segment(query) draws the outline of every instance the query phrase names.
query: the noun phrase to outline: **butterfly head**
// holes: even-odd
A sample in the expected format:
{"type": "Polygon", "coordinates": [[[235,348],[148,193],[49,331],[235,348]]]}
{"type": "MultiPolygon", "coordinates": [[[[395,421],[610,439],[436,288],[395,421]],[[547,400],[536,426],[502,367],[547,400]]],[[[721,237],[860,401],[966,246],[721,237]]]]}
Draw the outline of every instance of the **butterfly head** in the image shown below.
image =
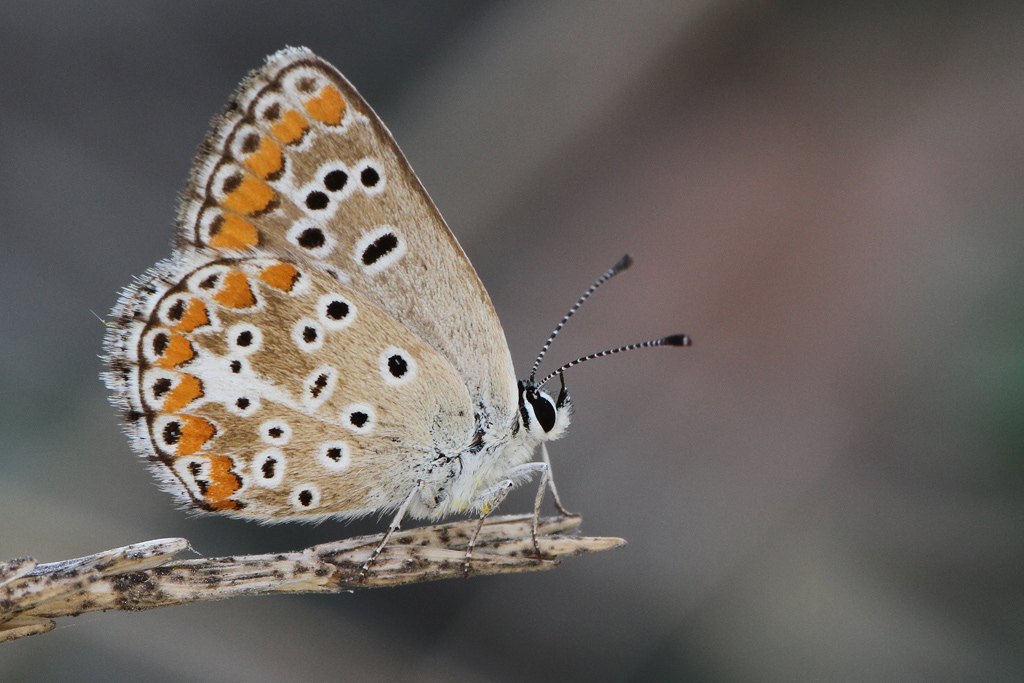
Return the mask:
{"type": "Polygon", "coordinates": [[[545,390],[532,383],[520,381],[518,385],[519,391],[519,407],[523,427],[530,436],[542,441],[558,439],[564,434],[569,425],[572,411],[572,404],[563,381],[559,394],[555,399],[545,390]]]}

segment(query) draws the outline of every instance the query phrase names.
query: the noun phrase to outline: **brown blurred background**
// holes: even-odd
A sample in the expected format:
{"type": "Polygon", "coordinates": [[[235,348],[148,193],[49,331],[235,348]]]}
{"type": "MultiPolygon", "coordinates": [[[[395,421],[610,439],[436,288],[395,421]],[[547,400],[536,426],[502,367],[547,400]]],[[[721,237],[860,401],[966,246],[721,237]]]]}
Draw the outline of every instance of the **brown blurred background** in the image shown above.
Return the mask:
{"type": "MultiPolygon", "coordinates": [[[[625,536],[625,549],[572,560],[550,573],[472,579],[339,596],[254,598],[134,614],[93,614],[60,622],[55,632],[0,647],[0,680],[9,681],[740,681],[1024,681],[1024,5],[1016,2],[804,2],[794,1],[474,2],[43,2],[0,4],[0,556],[59,560],[151,538],[185,535],[206,555],[283,550],[382,528],[380,522],[265,528],[239,521],[186,518],[131,453],[99,379],[102,322],[122,286],[168,253],[176,198],[207,125],[245,73],[283,45],[305,44],[342,69],[386,121],[475,264],[503,320],[519,373],[525,373],[549,330],[583,289],[628,250],[638,265],[597,294],[551,350],[547,367],[589,351],[681,330],[696,338],[692,349],[642,352],[584,366],[568,376],[578,413],[570,435],[551,449],[560,490],[588,534],[625,536]]],[[[533,488],[510,498],[503,511],[527,511],[533,488]]]]}

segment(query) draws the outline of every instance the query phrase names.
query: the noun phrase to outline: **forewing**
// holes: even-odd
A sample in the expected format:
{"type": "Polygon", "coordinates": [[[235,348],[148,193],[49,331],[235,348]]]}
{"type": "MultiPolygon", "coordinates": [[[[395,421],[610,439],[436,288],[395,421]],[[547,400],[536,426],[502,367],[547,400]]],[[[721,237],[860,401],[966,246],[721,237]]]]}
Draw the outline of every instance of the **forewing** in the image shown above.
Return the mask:
{"type": "Polygon", "coordinates": [[[180,249],[209,248],[231,254],[256,249],[291,261],[319,265],[363,295],[446,358],[462,378],[483,423],[510,425],[516,406],[515,377],[503,330],[482,283],[384,125],[337,70],[304,48],[289,48],[272,56],[243,82],[200,152],[179,220],[180,249]]]}

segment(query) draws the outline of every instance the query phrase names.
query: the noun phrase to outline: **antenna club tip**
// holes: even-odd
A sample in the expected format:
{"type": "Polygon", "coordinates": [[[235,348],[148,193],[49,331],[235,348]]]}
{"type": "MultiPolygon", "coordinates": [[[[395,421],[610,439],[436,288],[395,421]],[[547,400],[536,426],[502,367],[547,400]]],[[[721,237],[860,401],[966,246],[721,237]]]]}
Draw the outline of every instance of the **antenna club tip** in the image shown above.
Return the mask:
{"type": "Polygon", "coordinates": [[[629,268],[633,264],[633,260],[631,256],[627,253],[613,266],[612,271],[616,274],[625,270],[629,268]]]}
{"type": "Polygon", "coordinates": [[[687,347],[692,345],[692,340],[687,334],[676,334],[665,337],[661,342],[665,345],[687,347]]]}

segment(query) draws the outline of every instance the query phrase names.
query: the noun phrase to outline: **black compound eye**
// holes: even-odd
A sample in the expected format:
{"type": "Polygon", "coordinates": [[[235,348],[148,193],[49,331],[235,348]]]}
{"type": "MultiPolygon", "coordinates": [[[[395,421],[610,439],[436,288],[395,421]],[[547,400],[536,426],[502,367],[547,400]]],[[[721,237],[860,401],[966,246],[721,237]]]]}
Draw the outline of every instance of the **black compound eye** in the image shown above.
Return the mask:
{"type": "Polygon", "coordinates": [[[525,397],[533,409],[533,412],[539,424],[545,432],[550,432],[554,426],[556,421],[556,410],[550,399],[535,390],[528,390],[525,397]]]}

